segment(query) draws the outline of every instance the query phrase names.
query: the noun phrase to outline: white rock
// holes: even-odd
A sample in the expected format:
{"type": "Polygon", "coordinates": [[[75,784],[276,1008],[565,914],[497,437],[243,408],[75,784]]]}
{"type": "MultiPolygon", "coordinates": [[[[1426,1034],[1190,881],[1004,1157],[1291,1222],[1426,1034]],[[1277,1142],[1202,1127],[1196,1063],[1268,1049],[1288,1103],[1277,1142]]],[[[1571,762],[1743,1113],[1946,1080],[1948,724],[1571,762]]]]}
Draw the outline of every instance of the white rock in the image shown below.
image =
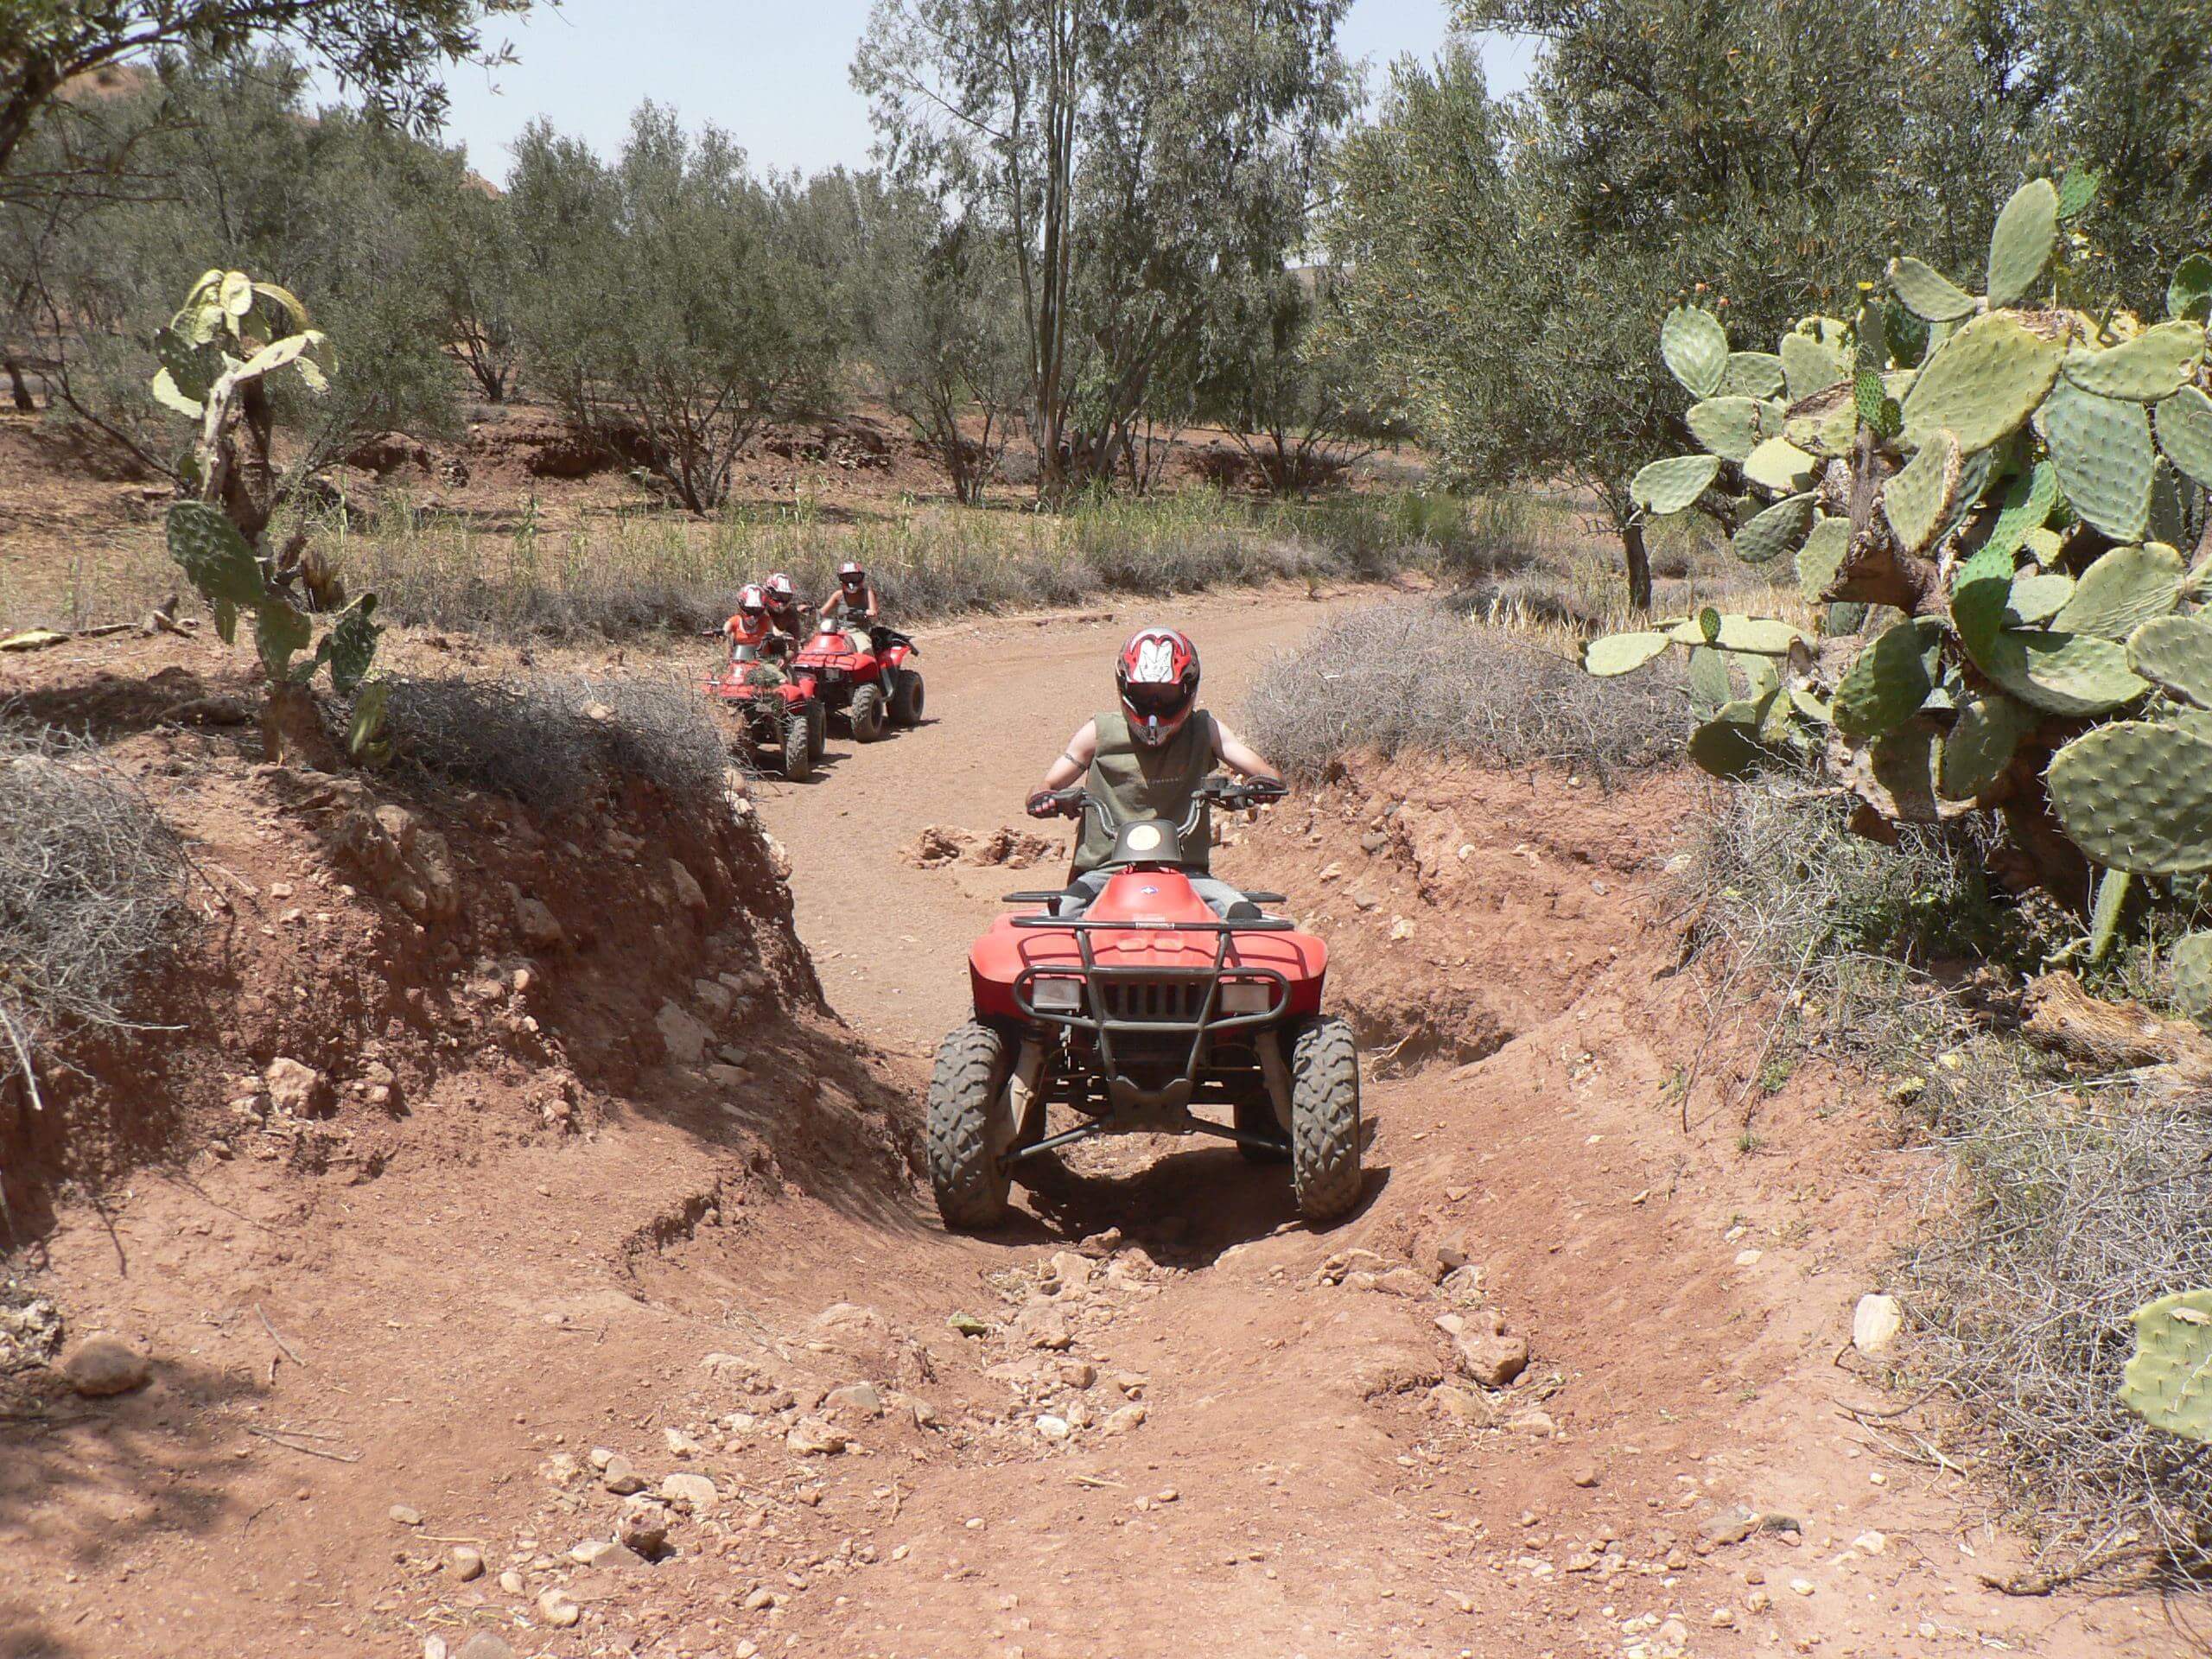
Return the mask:
{"type": "Polygon", "coordinates": [[[673,1001],[664,1001],[655,1020],[671,1062],[696,1065],[703,1062],[715,1035],[704,1023],[673,1001]]]}
{"type": "Polygon", "coordinates": [[[1865,1355],[1876,1355],[1889,1348],[1901,1332],[1904,1321],[1901,1306],[1895,1297],[1880,1294],[1869,1294],[1861,1297],[1855,1306],[1853,1320],[1852,1340],[1854,1349],[1865,1355]]]}
{"type": "Polygon", "coordinates": [[[704,1515],[712,1510],[719,1499],[719,1493],[712,1480],[703,1475],[690,1472],[671,1473],[661,1481],[658,1490],[660,1497],[672,1504],[686,1509],[696,1515],[704,1515]]]}
{"type": "Polygon", "coordinates": [[[1071,1432],[1071,1427],[1065,1419],[1054,1414],[1047,1414],[1038,1416],[1035,1425],[1038,1432],[1045,1440],[1056,1443],[1066,1441],[1071,1432]]]}
{"type": "Polygon", "coordinates": [[[281,1057],[271,1061],[263,1079],[272,1104],[277,1110],[296,1116],[308,1116],[317,1109],[327,1096],[327,1086],[322,1073],[295,1059],[281,1057]]]}
{"type": "Polygon", "coordinates": [[[542,1592],[536,1600],[539,1615],[549,1624],[556,1628],[569,1628],[577,1624],[581,1618],[581,1610],[566,1592],[553,1587],[542,1592]]]}

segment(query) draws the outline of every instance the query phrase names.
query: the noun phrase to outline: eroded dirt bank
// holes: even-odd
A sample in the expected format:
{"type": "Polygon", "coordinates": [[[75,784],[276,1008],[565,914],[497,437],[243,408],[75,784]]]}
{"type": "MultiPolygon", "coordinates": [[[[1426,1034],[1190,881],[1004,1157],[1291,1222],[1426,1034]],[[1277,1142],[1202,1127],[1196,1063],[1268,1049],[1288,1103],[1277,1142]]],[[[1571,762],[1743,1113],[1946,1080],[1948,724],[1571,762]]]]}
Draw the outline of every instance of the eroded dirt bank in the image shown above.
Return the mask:
{"type": "MultiPolygon", "coordinates": [[[[901,1163],[925,1048],[962,1007],[963,952],[1002,891],[1039,875],[906,859],[925,825],[1018,830],[1020,791],[1097,698],[1123,617],[968,627],[925,639],[933,723],[841,758],[815,785],[761,787],[759,810],[791,865],[796,927],[847,1030],[816,1007],[797,955],[775,958],[776,995],[716,1016],[691,982],[774,956],[775,899],[715,896],[697,922],[637,906],[638,945],[596,982],[568,947],[543,969],[575,1001],[540,1026],[633,1033],[581,1087],[592,1107],[573,1131],[541,1121],[543,1061],[498,1060],[483,1030],[458,1027],[371,1180],[208,1154],[59,1218],[41,1281],[77,1319],[105,1319],[154,1344],[156,1383],[116,1405],[44,1404],[44,1421],[0,1425],[0,1651],[79,1655],[330,1654],[835,1656],[1480,1655],[2177,1651],[2179,1641],[2135,1603],[2001,1599],[1975,1579],[2012,1554],[1966,1486],[1836,1410],[1891,1402],[1833,1360],[1904,1203],[1878,1109],[1802,1071],[1766,1109],[1767,1151],[1738,1152],[1726,1117],[1682,1131],[1672,1084],[1697,1056],[1709,1010],[1679,957],[1658,874],[1693,785],[1666,779],[1611,795],[1567,779],[1427,766],[1368,767],[1234,834],[1224,868],[1282,890],[1338,950],[1335,988],[1370,1044],[1370,1202],[1326,1236],[1295,1224],[1284,1181],[1224,1148],[1131,1141],[1084,1150],[1001,1236],[946,1237],[901,1163]],[[745,1082],[674,1058],[652,1027],[670,999],[748,1052],[745,1082]],[[1464,1376],[1457,1350],[1520,1341],[1529,1361],[1509,1389],[1464,1376]],[[731,901],[756,917],[744,948],[714,943],[731,901]]],[[[1318,607],[1279,595],[1183,606],[1224,707],[1266,652],[1295,643],[1318,607]]],[[[261,893],[317,855],[232,830],[224,859],[261,893]]],[[[1701,1059],[1708,1080],[1756,1062],[1721,1043],[1701,1059]]],[[[596,909],[584,869],[549,885],[596,909]]],[[[491,856],[454,817],[461,856],[491,856]]]]}

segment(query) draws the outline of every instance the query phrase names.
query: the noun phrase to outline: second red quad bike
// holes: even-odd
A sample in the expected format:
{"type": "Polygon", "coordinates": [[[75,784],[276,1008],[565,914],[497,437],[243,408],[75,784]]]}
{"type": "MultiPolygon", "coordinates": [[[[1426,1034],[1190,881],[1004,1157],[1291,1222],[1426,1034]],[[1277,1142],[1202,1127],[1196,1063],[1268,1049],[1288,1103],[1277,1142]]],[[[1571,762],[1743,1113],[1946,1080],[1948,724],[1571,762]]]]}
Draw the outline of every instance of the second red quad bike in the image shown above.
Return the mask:
{"type": "Polygon", "coordinates": [[[856,741],[874,741],[891,726],[912,727],[923,718],[925,692],[922,674],[910,664],[918,649],[908,636],[878,624],[870,626],[871,649],[863,652],[839,623],[824,620],[819,631],[798,650],[791,663],[791,674],[830,713],[844,715],[856,741]]]}
{"type": "Polygon", "coordinates": [[[808,778],[826,746],[827,715],[808,685],[753,654],[750,647],[741,647],[741,656],[702,680],[702,690],[716,705],[743,721],[750,753],[757,759],[774,758],[786,779],[800,782],[808,778]]]}
{"type": "MultiPolygon", "coordinates": [[[[1282,895],[1255,893],[1230,919],[1220,919],[1198,895],[1182,866],[1181,846],[1198,833],[1205,802],[1239,810],[1280,798],[1281,786],[1210,778],[1184,823],[1149,818],[1114,823],[1113,876],[1079,918],[1056,915],[1057,892],[1014,893],[1007,901],[1027,907],[997,920],[970,953],[973,1016],[943,1039],[927,1103],[928,1155],[938,1210],[950,1226],[986,1228],[1006,1213],[1010,1184],[1026,1159],[1106,1132],[1202,1133],[1233,1141],[1254,1163],[1287,1163],[1300,1211],[1309,1221],[1331,1221],[1357,1206],[1363,1187],[1358,1058],[1347,1022],[1321,1011],[1327,947],[1287,918],[1259,913],[1282,895]],[[1047,1109],[1058,1105],[1075,1115],[1072,1127],[1048,1134],[1047,1109]],[[1228,1122],[1198,1115],[1201,1106],[1227,1109],[1228,1122]]],[[[1110,810],[1077,787],[1053,798],[1066,816],[1110,810]]]]}

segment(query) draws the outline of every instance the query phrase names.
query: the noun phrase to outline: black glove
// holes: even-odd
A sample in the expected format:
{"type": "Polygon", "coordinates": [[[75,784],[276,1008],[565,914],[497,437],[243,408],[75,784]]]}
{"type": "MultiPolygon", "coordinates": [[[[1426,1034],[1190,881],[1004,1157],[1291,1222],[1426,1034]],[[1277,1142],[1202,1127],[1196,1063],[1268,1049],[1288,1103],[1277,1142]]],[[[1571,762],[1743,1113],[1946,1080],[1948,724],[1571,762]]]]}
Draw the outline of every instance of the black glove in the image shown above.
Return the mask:
{"type": "Polygon", "coordinates": [[[1061,809],[1054,791],[1040,790],[1033,792],[1027,798],[1025,807],[1029,817],[1039,819],[1047,819],[1058,816],[1061,809]]]}

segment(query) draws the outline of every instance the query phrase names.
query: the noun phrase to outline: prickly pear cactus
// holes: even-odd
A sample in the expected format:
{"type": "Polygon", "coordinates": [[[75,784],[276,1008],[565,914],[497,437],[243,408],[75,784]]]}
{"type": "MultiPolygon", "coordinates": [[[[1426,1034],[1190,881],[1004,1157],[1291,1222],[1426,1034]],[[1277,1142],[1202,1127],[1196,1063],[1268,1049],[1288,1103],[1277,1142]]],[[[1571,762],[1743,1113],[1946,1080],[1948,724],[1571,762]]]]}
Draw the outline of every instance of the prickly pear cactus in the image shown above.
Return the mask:
{"type": "MultiPolygon", "coordinates": [[[[1586,664],[1596,674],[1631,672],[1676,644],[1693,648],[1694,760],[1731,776],[1778,760],[1826,767],[1878,819],[2000,811],[2041,876],[2088,908],[2100,886],[2112,899],[2094,937],[2108,947],[2122,913],[2194,901],[2198,873],[2212,871],[2212,556],[2193,567],[2190,553],[2212,536],[2212,255],[2192,254],[2174,274],[2164,321],[2074,308],[2075,244],[2061,228],[2089,204],[2092,180],[2030,180],[1999,212],[1976,294],[1951,274],[1906,255],[1892,260],[1851,320],[1805,318],[1765,353],[1738,349],[1719,315],[1685,302],[1667,315],[1659,341],[1667,365],[1693,400],[1682,426],[1699,452],[1652,461],[1634,480],[1634,500],[1654,518],[1693,510],[1722,522],[1745,562],[1794,575],[1805,603],[1825,609],[1821,638],[1751,639],[1752,618],[1726,618],[1725,639],[1695,617],[1590,642],[1586,664]],[[1714,685],[1715,665],[1728,652],[1759,652],[1774,683],[1714,685]],[[1870,610],[1883,621],[1865,638],[1836,637],[1838,623],[1856,630],[1870,610]]],[[[2212,941],[2192,975],[2212,1019],[2212,941]]]]}
{"type": "Polygon", "coordinates": [[[2137,1309],[2130,1317],[2136,1333],[2136,1350],[2126,1366],[2121,1401],[2152,1426],[2188,1439],[2212,1444],[2212,1289],[2197,1289],[2169,1294],[2137,1309]]]}

